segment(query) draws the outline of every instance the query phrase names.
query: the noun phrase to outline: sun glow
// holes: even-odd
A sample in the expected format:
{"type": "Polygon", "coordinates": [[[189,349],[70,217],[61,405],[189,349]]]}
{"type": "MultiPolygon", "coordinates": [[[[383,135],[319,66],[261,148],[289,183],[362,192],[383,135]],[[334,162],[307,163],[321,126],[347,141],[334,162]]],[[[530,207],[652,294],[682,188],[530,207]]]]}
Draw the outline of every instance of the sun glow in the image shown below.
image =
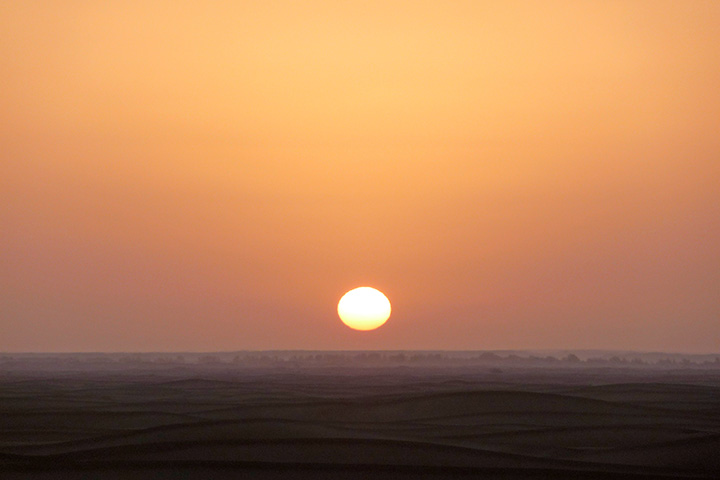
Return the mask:
{"type": "Polygon", "coordinates": [[[340,299],[337,309],[340,318],[344,324],[351,328],[364,331],[376,329],[385,323],[391,315],[391,306],[387,297],[380,291],[371,287],[360,287],[349,291],[340,299]]]}

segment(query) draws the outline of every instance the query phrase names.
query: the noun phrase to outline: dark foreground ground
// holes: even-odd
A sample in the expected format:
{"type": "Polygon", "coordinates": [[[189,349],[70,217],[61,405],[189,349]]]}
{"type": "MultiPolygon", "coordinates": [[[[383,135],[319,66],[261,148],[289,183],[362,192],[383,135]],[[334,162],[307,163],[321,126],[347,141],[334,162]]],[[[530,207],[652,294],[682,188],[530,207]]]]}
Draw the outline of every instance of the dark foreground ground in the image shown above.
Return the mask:
{"type": "Polygon", "coordinates": [[[212,366],[188,366],[159,368],[22,370],[10,368],[0,372],[0,477],[4,479],[141,479],[172,478],[195,479],[256,478],[330,479],[347,478],[427,479],[456,478],[521,479],[577,479],[720,478],[720,370],[716,369],[581,368],[420,368],[240,368],[236,365],[212,366]]]}

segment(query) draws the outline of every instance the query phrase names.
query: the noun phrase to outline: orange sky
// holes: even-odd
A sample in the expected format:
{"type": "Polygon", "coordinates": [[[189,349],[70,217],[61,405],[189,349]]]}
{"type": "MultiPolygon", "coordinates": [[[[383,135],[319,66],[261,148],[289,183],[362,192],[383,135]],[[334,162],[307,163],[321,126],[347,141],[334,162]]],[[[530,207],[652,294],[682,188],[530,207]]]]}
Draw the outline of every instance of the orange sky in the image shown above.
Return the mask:
{"type": "Polygon", "coordinates": [[[0,351],[124,351],[277,349],[429,349],[588,348],[718,352],[720,330],[720,1],[396,2],[382,1],[102,2],[3,2],[0,12],[0,351]],[[336,304],[343,292],[363,284],[380,288],[394,304],[389,323],[374,332],[352,332],[337,319],[336,304]]]}

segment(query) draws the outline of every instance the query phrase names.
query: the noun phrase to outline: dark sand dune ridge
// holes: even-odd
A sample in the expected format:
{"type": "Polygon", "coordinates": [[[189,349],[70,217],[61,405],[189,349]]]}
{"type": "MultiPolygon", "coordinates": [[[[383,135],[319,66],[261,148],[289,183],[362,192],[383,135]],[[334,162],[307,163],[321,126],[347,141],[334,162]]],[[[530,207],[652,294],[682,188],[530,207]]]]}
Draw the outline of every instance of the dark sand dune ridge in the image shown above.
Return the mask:
{"type": "Polygon", "coordinates": [[[229,367],[199,374],[192,367],[166,374],[127,371],[111,375],[72,372],[59,379],[50,375],[18,375],[0,377],[0,470],[3,478],[237,478],[241,474],[257,478],[471,478],[533,479],[538,478],[720,478],[720,379],[713,370],[704,377],[694,372],[696,383],[658,382],[656,374],[643,383],[641,373],[632,373],[633,382],[616,382],[617,372],[592,372],[592,383],[570,376],[573,372],[520,371],[492,379],[469,372],[408,370],[376,373],[339,371],[258,372],[251,370],[239,372],[229,367]]]}

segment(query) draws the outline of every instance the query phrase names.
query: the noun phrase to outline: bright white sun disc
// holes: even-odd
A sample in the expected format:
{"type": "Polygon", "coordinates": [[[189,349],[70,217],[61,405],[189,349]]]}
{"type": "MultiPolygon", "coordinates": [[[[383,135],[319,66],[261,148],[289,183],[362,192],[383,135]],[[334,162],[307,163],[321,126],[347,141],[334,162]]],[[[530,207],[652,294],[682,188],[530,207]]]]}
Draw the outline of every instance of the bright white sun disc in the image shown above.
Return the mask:
{"type": "Polygon", "coordinates": [[[380,291],[371,287],[360,287],[349,291],[340,299],[337,309],[340,318],[344,324],[353,329],[366,331],[375,329],[384,324],[390,316],[391,312],[391,306],[387,297],[380,291]]]}

